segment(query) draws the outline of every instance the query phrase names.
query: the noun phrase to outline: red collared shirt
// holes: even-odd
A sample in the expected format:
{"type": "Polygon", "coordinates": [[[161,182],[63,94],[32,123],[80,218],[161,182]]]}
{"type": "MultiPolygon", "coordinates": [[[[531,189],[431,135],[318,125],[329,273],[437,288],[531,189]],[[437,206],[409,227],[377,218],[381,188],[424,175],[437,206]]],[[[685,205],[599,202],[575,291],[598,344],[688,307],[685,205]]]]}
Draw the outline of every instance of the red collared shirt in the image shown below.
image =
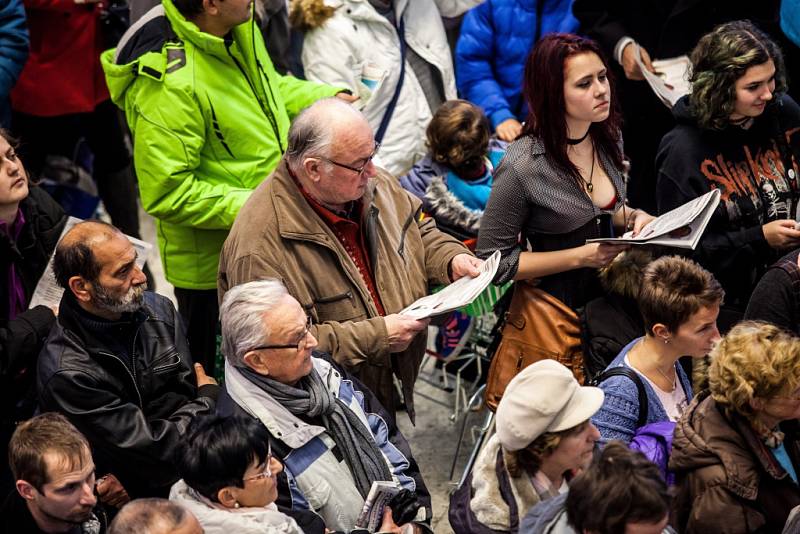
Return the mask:
{"type": "Polygon", "coordinates": [[[352,211],[353,218],[343,217],[323,206],[308,194],[296,178],[292,176],[302,194],[310,206],[333,232],[357,268],[374,302],[378,312],[382,317],[386,314],[379,295],[377,291],[372,268],[367,250],[365,236],[360,223],[362,219],[364,206],[360,199],[356,201],[352,211]]]}

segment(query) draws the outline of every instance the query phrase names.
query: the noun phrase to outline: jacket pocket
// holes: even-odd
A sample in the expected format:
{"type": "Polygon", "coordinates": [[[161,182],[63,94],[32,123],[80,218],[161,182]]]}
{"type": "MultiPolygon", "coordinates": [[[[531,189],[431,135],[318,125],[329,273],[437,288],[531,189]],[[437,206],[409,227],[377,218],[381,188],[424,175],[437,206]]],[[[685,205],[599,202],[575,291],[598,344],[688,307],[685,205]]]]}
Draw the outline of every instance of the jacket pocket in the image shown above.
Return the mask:
{"type": "Polygon", "coordinates": [[[181,361],[180,355],[175,346],[171,345],[163,352],[154,358],[149,367],[151,372],[154,374],[158,374],[170,371],[176,368],[180,365],[181,361]]]}
{"type": "Polygon", "coordinates": [[[417,210],[417,211],[410,215],[403,225],[401,233],[397,252],[402,259],[406,262],[405,251],[405,244],[407,235],[410,227],[413,222],[419,217],[421,212],[421,208],[417,210]]]}
{"type": "Polygon", "coordinates": [[[356,306],[356,297],[351,289],[342,293],[314,298],[312,306],[316,313],[316,322],[334,321],[341,322],[360,318],[365,315],[361,309],[356,306]]]}

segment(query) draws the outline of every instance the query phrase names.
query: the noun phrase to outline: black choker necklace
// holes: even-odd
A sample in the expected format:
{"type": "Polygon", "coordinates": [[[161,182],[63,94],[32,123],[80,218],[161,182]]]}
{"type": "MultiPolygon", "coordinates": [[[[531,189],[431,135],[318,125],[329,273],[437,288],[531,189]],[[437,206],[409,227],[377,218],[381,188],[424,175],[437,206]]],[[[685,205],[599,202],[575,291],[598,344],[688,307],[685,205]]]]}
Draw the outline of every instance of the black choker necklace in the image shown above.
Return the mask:
{"type": "Polygon", "coordinates": [[[589,134],[590,129],[587,129],[587,131],[584,135],[584,136],[578,139],[575,139],[567,138],[567,144],[570,145],[575,145],[579,144],[586,139],[589,134]]]}

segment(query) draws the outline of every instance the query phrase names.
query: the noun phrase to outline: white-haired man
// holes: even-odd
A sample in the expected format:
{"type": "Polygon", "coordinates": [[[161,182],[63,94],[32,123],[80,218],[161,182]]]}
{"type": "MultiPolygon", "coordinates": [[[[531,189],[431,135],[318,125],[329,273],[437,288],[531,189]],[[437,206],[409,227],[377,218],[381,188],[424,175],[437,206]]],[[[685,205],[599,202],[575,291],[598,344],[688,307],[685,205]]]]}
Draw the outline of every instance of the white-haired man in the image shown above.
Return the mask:
{"type": "Polygon", "coordinates": [[[280,503],[296,509],[310,509],[321,515],[328,529],[351,531],[374,481],[393,481],[413,495],[405,506],[392,508],[394,522],[408,524],[407,530],[426,533],[425,523],[430,517],[430,496],[406,441],[372,393],[325,354],[316,351],[318,343],[310,329],[311,324],[306,312],[278,280],[268,279],[239,285],[226,292],[221,305],[221,317],[225,366],[225,394],[221,397],[218,412],[223,415],[242,415],[258,418],[269,432],[272,452],[284,463],[289,495],[278,496],[292,501],[280,503]]]}
{"type": "Polygon", "coordinates": [[[360,112],[336,99],[323,99],[303,111],[291,125],[287,153],[270,178],[257,189],[243,207],[223,247],[218,276],[219,298],[237,284],[269,277],[279,278],[313,320],[312,331],[324,352],[329,352],[334,360],[349,367],[392,414],[399,405],[395,400],[393,374],[400,380],[409,415],[413,418],[413,388],[426,344],[427,323],[397,313],[427,293],[431,285],[447,284],[464,276],[476,276],[482,262],[471,255],[463,244],[438,230],[433,220],[421,218],[421,202],[401,188],[395,178],[372,163],[377,147],[371,126],[360,112]]]}

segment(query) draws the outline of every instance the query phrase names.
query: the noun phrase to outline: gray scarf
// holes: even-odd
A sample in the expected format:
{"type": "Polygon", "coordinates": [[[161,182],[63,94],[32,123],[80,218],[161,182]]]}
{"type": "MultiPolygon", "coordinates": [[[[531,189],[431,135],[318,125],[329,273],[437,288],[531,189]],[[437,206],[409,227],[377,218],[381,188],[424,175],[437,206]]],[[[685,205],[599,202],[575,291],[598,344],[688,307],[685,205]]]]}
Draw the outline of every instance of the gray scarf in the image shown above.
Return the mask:
{"type": "Polygon", "coordinates": [[[302,379],[294,386],[286,385],[259,374],[246,367],[238,367],[239,371],[253,383],[271,396],[292,414],[299,417],[320,417],[325,428],[341,452],[353,476],[357,488],[362,497],[366,499],[373,481],[392,481],[392,475],[382,454],[375,443],[373,435],[352,410],[329,391],[316,369],[312,368],[311,373],[302,379]]]}

